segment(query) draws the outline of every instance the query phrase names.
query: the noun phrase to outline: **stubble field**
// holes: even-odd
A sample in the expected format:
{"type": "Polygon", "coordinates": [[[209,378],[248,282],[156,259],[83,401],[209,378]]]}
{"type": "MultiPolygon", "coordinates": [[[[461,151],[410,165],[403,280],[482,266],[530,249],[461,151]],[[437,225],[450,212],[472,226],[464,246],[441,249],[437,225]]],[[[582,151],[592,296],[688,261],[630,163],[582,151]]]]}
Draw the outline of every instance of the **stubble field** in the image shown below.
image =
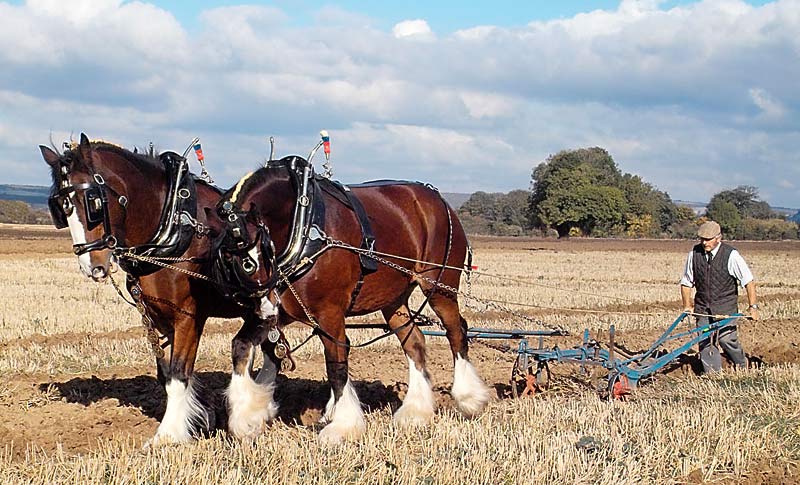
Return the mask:
{"type": "MultiPolygon", "coordinates": [[[[279,379],[280,418],[253,445],[231,441],[222,430],[189,445],[142,449],[164,412],[165,394],[156,381],[154,364],[136,311],[120,299],[110,284],[94,284],[80,276],[67,233],[33,226],[0,226],[0,483],[679,483],[722,482],[745,483],[791,483],[800,479],[800,245],[795,242],[735,243],[750,265],[759,283],[762,321],[741,324],[740,337],[754,367],[746,371],[699,378],[694,354],[642,386],[625,402],[601,400],[594,389],[601,375],[581,375],[575,366],[555,365],[551,390],[526,399],[511,399],[508,383],[514,355],[476,342],[470,347],[470,358],[497,395],[485,414],[471,421],[458,416],[448,395],[453,373],[447,342],[429,337],[429,359],[439,410],[431,427],[417,430],[395,429],[390,416],[406,393],[407,367],[395,338],[351,352],[351,373],[367,413],[367,434],[359,441],[330,449],[316,444],[317,422],[328,396],[320,343],[313,341],[295,353],[298,369],[279,379]]],[[[584,327],[604,342],[610,325],[616,325],[618,344],[634,351],[646,348],[679,313],[678,281],[691,241],[534,240],[485,238],[473,240],[477,270],[468,292],[482,300],[467,304],[464,314],[472,326],[508,328],[563,327],[572,335],[545,341],[565,349],[579,343],[584,327]],[[513,309],[513,313],[499,311],[497,305],[513,309]]],[[[222,428],[226,418],[223,392],[230,378],[230,340],[238,328],[238,320],[212,320],[206,327],[196,368],[222,428]]],[[[376,335],[362,330],[349,333],[356,344],[376,335]]],[[[299,343],[308,333],[299,327],[288,334],[299,343]]]]}

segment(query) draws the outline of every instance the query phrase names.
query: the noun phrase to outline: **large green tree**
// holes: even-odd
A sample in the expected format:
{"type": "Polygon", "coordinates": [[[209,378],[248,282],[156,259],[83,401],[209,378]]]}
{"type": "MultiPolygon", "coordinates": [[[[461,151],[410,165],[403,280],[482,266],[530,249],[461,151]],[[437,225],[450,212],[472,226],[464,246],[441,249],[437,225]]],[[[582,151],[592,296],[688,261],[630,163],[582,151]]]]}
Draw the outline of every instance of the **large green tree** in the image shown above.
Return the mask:
{"type": "Polygon", "coordinates": [[[727,202],[733,205],[741,218],[769,219],[775,216],[768,203],[759,199],[759,193],[757,188],[753,186],[741,185],[734,189],[721,191],[713,196],[709,203],[709,208],[722,201],[727,202]]]}
{"type": "Polygon", "coordinates": [[[735,234],[742,219],[741,215],[735,204],[727,200],[720,198],[712,198],[707,208],[707,216],[719,224],[723,233],[729,237],[735,234]]]}
{"type": "Polygon", "coordinates": [[[677,219],[677,209],[667,194],[657,190],[637,176],[621,173],[610,154],[602,148],[595,147],[558,152],[534,168],[532,175],[532,190],[529,200],[528,215],[532,226],[555,229],[561,238],[577,230],[586,235],[612,235],[627,230],[629,234],[639,236],[661,234],[677,219]]]}

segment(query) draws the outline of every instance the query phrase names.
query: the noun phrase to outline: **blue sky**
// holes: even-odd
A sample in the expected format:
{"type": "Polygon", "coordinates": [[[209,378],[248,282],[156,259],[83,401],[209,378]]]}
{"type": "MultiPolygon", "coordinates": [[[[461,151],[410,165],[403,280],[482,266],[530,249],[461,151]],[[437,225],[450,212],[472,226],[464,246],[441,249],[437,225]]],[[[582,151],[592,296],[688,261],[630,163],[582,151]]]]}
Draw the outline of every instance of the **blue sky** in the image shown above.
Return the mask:
{"type": "Polygon", "coordinates": [[[52,142],[57,145],[82,133],[131,147],[153,142],[158,148],[181,151],[195,135],[201,138],[210,172],[221,186],[230,186],[266,157],[268,136],[277,138],[277,154],[308,153],[323,128],[332,133],[334,176],[348,184],[381,177],[427,181],[448,192],[504,191],[529,188],[531,170],[550,155],[565,149],[599,146],[609,150],[622,171],[636,174],[676,199],[705,202],[718,191],[742,185],[758,186],[762,198],[774,206],[800,207],[800,89],[800,0],[750,1],[739,0],[582,2],[450,2],[275,1],[254,3],[206,1],[39,0],[0,2],[0,183],[47,185],[50,177],[36,146],[52,142]]]}
{"type": "MultiPolygon", "coordinates": [[[[305,25],[321,9],[332,6],[365,15],[371,19],[377,27],[389,29],[398,22],[412,18],[424,18],[435,32],[448,33],[459,29],[481,25],[494,25],[506,27],[522,27],[529,22],[572,17],[580,13],[599,9],[612,10],[618,8],[619,0],[576,1],[572,0],[504,0],[482,1],[424,0],[390,2],[354,0],[330,2],[317,2],[305,0],[280,0],[269,2],[248,2],[254,4],[275,6],[291,13],[292,22],[297,25],[305,25]]],[[[173,13],[187,27],[196,28],[199,12],[215,7],[241,5],[242,1],[230,0],[221,1],[215,0],[160,0],[153,3],[173,13]]],[[[694,3],[687,0],[660,1],[659,7],[664,9],[694,3]]],[[[748,1],[752,5],[763,5],[766,0],[748,1]]]]}

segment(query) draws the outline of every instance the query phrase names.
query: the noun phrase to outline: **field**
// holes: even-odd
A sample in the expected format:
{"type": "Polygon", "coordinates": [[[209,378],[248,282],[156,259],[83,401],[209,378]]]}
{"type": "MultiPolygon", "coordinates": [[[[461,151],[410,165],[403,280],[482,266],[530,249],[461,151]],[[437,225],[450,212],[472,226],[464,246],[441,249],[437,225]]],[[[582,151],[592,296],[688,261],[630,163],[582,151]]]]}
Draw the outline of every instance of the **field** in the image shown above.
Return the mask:
{"type": "MultiPolygon", "coordinates": [[[[156,381],[154,364],[136,311],[120,299],[111,285],[94,284],[80,276],[67,233],[41,227],[0,225],[0,483],[585,483],[787,483],[800,481],[800,242],[733,243],[747,259],[759,283],[762,321],[741,324],[740,337],[753,365],[750,370],[699,377],[694,354],[642,386],[625,402],[599,399],[595,388],[602,375],[581,375],[573,365],[555,366],[551,389],[532,398],[512,399],[508,382],[514,355],[476,342],[469,350],[472,361],[497,396],[485,414],[471,421],[458,416],[448,395],[453,370],[446,341],[429,337],[430,364],[439,410],[431,427],[407,432],[394,427],[390,416],[406,392],[407,367],[395,338],[351,352],[351,373],[367,413],[367,433],[360,441],[329,450],[316,444],[317,422],[328,396],[320,343],[313,341],[296,352],[297,370],[279,378],[280,419],[252,445],[231,441],[222,430],[189,445],[142,449],[152,435],[165,408],[165,393],[156,381]]],[[[565,348],[578,343],[585,327],[599,340],[606,341],[609,325],[616,325],[618,344],[633,350],[644,349],[679,312],[678,281],[690,241],[527,240],[486,238],[474,240],[477,271],[468,292],[485,300],[523,303],[508,313],[482,302],[470,302],[464,313],[471,326],[539,328],[558,325],[572,334],[545,342],[565,348]]],[[[224,428],[226,413],[222,393],[230,378],[230,341],[238,326],[237,320],[213,320],[206,326],[196,369],[224,428]]],[[[365,330],[351,332],[353,342],[362,342],[377,334],[365,330]]],[[[288,334],[299,343],[308,333],[302,327],[288,334]]]]}

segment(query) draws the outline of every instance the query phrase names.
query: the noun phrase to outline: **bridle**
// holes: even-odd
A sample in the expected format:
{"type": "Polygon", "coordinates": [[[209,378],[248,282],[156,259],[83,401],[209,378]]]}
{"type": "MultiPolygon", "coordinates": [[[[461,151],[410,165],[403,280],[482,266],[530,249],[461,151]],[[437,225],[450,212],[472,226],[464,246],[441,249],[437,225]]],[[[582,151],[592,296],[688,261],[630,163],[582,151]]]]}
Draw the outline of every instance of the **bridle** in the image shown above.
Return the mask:
{"type": "Polygon", "coordinates": [[[59,229],[68,227],[67,217],[71,215],[74,210],[74,205],[70,199],[70,194],[83,191],[85,213],[88,231],[103,223],[103,234],[100,238],[90,242],[73,244],[73,252],[78,256],[92,251],[108,249],[113,250],[118,246],[119,240],[112,232],[108,206],[108,197],[107,192],[111,192],[116,198],[123,211],[123,218],[127,217],[127,210],[128,198],[107,185],[102,175],[93,171],[92,176],[92,181],[76,184],[69,184],[69,167],[62,163],[60,173],[61,180],[59,190],[49,197],[48,204],[55,227],[59,229]]]}
{"type": "Polygon", "coordinates": [[[276,287],[280,279],[274,243],[271,238],[268,227],[261,220],[255,221],[255,232],[251,240],[247,222],[248,213],[238,208],[229,200],[224,200],[217,207],[218,214],[225,224],[225,229],[215,242],[216,254],[214,261],[214,276],[229,289],[236,288],[230,294],[237,300],[250,300],[263,297],[276,287]],[[258,261],[253,260],[251,252],[257,246],[260,251],[260,259],[269,269],[267,281],[262,282],[252,277],[258,267],[258,261]]]}

